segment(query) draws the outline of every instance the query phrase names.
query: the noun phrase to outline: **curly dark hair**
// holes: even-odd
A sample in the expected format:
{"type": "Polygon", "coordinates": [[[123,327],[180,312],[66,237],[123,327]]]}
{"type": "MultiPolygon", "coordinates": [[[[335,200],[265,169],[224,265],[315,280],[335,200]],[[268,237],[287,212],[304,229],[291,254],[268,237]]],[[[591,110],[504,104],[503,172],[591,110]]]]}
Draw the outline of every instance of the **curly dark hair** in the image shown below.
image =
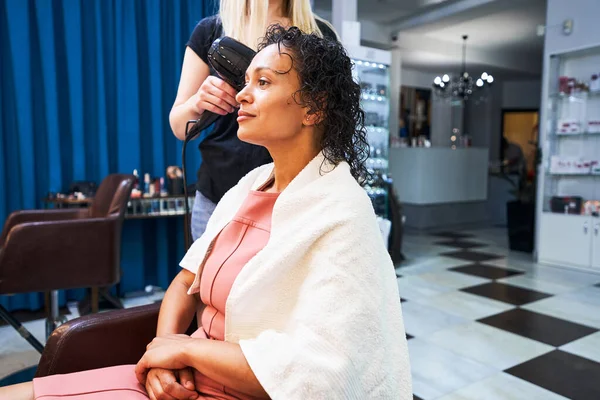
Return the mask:
{"type": "Polygon", "coordinates": [[[362,185],[369,175],[365,165],[369,150],[364,123],[364,112],[360,106],[361,90],[359,84],[354,81],[352,73],[353,64],[342,45],[337,41],[320,37],[315,34],[306,34],[296,27],[285,28],[279,25],[271,25],[258,48],[259,51],[272,44],[278,44],[280,53],[289,55],[292,60],[292,66],[298,74],[301,82],[301,88],[292,96],[299,105],[307,107],[309,114],[320,114],[319,125],[325,128],[321,143],[325,159],[335,165],[342,161],[346,161],[354,178],[362,185]],[[282,47],[290,52],[282,53],[282,47]]]}

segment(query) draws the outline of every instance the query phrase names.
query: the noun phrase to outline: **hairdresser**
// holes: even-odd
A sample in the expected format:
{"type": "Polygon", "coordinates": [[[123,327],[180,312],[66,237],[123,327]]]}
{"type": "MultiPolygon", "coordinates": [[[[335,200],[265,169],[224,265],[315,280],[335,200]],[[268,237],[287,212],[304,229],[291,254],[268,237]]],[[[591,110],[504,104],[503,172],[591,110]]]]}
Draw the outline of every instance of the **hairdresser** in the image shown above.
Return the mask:
{"type": "Polygon", "coordinates": [[[184,57],[177,95],[170,114],[170,122],[174,135],[181,140],[185,139],[187,121],[198,119],[205,110],[213,112],[220,115],[209,134],[202,140],[199,146],[202,158],[202,163],[197,173],[196,194],[192,215],[191,229],[193,241],[197,239],[204,233],[208,220],[222,196],[250,171],[259,166],[271,162],[271,157],[265,148],[242,142],[237,137],[238,126],[237,119],[238,104],[235,99],[236,93],[235,89],[219,78],[209,65],[207,55],[213,40],[225,35],[235,38],[251,48],[256,49],[268,26],[275,23],[285,26],[296,26],[306,33],[313,32],[322,37],[338,39],[331,25],[313,14],[309,0],[221,0],[219,14],[202,19],[195,28],[188,42],[184,57]]]}

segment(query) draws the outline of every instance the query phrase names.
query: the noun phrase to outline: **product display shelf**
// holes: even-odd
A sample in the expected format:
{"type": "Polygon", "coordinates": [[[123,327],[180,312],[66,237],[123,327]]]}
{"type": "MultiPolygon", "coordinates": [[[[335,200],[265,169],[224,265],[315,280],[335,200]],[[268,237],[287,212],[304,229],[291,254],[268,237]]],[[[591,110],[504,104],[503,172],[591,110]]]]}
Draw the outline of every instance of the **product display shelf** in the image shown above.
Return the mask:
{"type": "Polygon", "coordinates": [[[537,246],[538,260],[542,263],[577,268],[600,273],[600,79],[600,44],[595,47],[549,56],[547,74],[547,86],[541,140],[542,163],[540,167],[540,187],[538,223],[539,223],[537,246]]]}
{"type": "Polygon", "coordinates": [[[361,106],[365,113],[365,124],[369,146],[369,157],[365,163],[372,177],[366,182],[365,189],[371,199],[377,215],[384,218],[388,218],[388,191],[387,187],[389,136],[390,103],[389,90],[389,65],[372,60],[353,58],[354,68],[354,78],[361,86],[361,106]]]}
{"type": "MultiPolygon", "coordinates": [[[[580,214],[598,214],[591,205],[596,201],[600,201],[600,140],[600,67],[600,47],[552,56],[550,60],[549,93],[546,126],[547,137],[542,146],[544,179],[543,192],[543,211],[561,213],[560,202],[560,198],[572,198],[581,203],[580,214]]],[[[571,210],[572,215],[577,215],[576,210],[571,210]]]]}

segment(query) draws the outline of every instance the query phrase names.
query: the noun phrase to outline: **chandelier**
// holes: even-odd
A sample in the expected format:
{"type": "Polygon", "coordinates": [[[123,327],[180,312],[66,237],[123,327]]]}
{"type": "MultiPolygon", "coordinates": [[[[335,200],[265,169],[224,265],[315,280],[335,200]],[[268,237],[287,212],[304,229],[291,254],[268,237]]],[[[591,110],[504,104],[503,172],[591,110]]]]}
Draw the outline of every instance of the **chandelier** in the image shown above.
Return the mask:
{"type": "Polygon", "coordinates": [[[463,43],[462,68],[460,76],[452,76],[446,73],[442,77],[438,76],[434,79],[433,85],[434,91],[438,97],[453,100],[465,101],[478,92],[490,86],[494,81],[493,76],[485,72],[477,79],[473,78],[466,70],[466,48],[468,36],[462,35],[463,43]]]}

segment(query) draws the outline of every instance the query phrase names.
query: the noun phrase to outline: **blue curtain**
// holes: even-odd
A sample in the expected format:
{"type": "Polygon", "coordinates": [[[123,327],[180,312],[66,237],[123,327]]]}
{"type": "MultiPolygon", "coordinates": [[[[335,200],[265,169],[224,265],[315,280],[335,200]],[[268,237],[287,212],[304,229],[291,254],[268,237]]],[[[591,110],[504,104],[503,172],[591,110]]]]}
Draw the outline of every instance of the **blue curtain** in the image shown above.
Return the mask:
{"type": "MultiPolygon", "coordinates": [[[[101,181],[108,173],[119,172],[131,173],[135,169],[153,176],[164,176],[166,166],[181,164],[181,143],[172,134],[167,117],[176,93],[186,41],[198,21],[216,11],[217,0],[0,0],[0,224],[14,210],[40,208],[42,199],[50,192],[64,192],[72,181],[101,181]]],[[[183,253],[182,221],[178,218],[124,222],[122,247],[122,292],[139,290],[149,283],[166,287],[178,270],[177,264],[183,253]]],[[[37,309],[43,306],[43,295],[33,294],[0,297],[0,303],[9,309],[37,309]]],[[[189,182],[195,182],[194,173],[201,160],[195,145],[190,147],[187,161],[189,182]]],[[[68,291],[66,297],[80,296],[79,292],[68,291]]]]}

